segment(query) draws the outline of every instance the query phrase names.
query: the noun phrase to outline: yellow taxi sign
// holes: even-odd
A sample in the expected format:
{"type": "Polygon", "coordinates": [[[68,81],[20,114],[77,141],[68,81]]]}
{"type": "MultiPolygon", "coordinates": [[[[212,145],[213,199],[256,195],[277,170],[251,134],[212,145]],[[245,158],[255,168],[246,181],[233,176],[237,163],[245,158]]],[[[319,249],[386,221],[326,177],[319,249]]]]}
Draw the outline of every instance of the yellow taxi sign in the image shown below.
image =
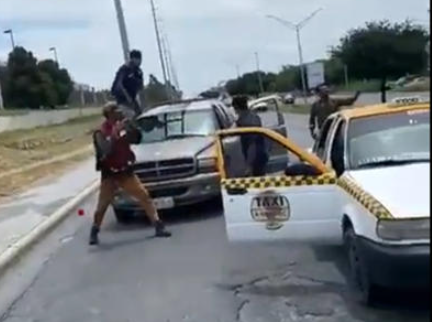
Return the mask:
{"type": "Polygon", "coordinates": [[[402,107],[406,106],[419,104],[424,102],[424,101],[421,97],[415,96],[417,97],[402,97],[393,99],[391,103],[387,106],[392,107],[402,107]]]}

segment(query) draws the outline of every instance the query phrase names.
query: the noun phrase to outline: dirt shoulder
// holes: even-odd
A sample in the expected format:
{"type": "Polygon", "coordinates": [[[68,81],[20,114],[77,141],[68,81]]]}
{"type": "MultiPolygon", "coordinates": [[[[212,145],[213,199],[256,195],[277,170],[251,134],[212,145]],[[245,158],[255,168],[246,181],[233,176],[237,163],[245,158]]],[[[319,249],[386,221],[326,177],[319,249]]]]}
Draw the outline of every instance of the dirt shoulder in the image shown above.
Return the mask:
{"type": "Polygon", "coordinates": [[[0,133],[0,198],[12,195],[27,188],[42,179],[47,179],[53,177],[62,173],[75,165],[79,162],[91,156],[93,152],[91,146],[91,133],[93,129],[97,128],[101,121],[101,116],[92,116],[73,120],[63,124],[26,130],[13,131],[4,133],[0,133]],[[51,163],[50,160],[57,160],[51,163]],[[26,170],[23,172],[19,170],[26,170]]]}

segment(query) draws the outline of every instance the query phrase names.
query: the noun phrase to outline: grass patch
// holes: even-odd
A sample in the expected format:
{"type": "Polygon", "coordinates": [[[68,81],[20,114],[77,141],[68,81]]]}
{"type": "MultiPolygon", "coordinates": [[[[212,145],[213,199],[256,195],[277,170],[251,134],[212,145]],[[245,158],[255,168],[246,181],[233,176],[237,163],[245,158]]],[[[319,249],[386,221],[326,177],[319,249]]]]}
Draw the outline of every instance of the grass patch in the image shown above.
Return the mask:
{"type": "Polygon", "coordinates": [[[347,86],[341,86],[337,88],[337,91],[346,92],[352,92],[359,91],[367,93],[370,92],[379,92],[380,90],[380,81],[378,80],[372,80],[370,81],[364,81],[366,82],[360,81],[356,81],[351,83],[347,86]]]}

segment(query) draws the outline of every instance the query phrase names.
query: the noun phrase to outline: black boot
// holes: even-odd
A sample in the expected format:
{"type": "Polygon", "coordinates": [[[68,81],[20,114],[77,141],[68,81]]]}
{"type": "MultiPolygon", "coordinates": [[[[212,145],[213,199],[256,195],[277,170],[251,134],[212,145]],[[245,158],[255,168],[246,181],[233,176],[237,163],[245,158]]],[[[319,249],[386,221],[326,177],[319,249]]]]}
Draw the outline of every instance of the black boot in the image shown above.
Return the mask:
{"type": "Polygon", "coordinates": [[[157,221],[155,224],[155,236],[159,238],[168,238],[172,236],[171,232],[167,231],[163,222],[161,221],[157,221]]]}
{"type": "Polygon", "coordinates": [[[91,230],[89,241],[89,245],[93,246],[94,245],[98,245],[99,243],[99,239],[98,235],[100,230],[98,227],[94,226],[93,226],[91,230]]]}

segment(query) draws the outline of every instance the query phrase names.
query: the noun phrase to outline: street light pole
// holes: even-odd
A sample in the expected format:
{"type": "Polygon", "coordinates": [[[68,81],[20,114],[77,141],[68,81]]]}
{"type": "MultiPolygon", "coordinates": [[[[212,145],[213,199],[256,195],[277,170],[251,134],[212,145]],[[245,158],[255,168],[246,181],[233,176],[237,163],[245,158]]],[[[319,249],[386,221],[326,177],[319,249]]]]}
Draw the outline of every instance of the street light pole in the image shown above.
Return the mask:
{"type": "Polygon", "coordinates": [[[262,79],[260,69],[259,55],[256,51],[255,53],[256,63],[258,79],[260,91],[260,93],[263,93],[264,91],[262,79]]]}
{"type": "Polygon", "coordinates": [[[300,29],[297,25],[296,30],[297,41],[299,56],[300,70],[301,76],[301,80],[302,84],[303,92],[305,103],[307,102],[307,98],[306,100],[307,94],[306,76],[304,64],[303,52],[301,42],[300,29]]]}
{"type": "Polygon", "coordinates": [[[12,48],[13,51],[15,48],[15,43],[13,31],[12,29],[8,29],[4,31],[4,34],[9,34],[10,36],[12,48]]]}
{"type": "Polygon", "coordinates": [[[114,0],[115,7],[117,15],[118,24],[119,28],[123,51],[124,59],[126,63],[129,61],[129,55],[130,49],[129,42],[126,25],[121,0],[114,0]]]}
{"type": "Polygon", "coordinates": [[[52,48],[48,49],[54,53],[54,58],[57,65],[59,68],[59,63],[57,51],[56,47],[50,47],[52,48]]]}
{"type": "Polygon", "coordinates": [[[303,53],[300,33],[303,28],[323,9],[319,8],[313,12],[303,20],[296,24],[276,16],[272,15],[267,15],[267,18],[275,20],[286,27],[296,32],[297,43],[299,56],[300,68],[303,92],[305,103],[307,103],[307,92],[306,75],[304,63],[303,53]]]}

